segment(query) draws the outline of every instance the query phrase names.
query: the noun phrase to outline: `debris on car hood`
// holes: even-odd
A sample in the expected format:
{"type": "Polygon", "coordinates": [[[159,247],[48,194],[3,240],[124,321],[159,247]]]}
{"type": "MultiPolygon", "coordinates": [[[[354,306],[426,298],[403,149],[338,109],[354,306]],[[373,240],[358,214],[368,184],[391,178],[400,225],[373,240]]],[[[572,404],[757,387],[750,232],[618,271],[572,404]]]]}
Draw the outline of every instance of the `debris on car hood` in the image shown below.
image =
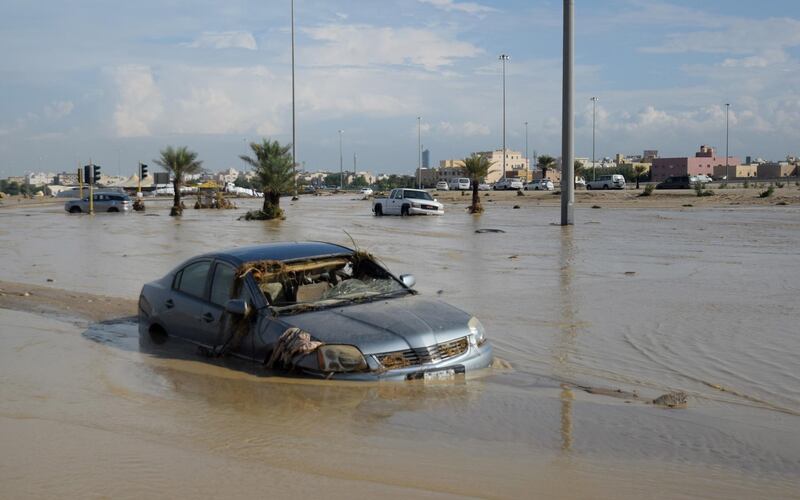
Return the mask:
{"type": "Polygon", "coordinates": [[[310,334],[296,327],[290,327],[280,337],[270,357],[266,363],[267,368],[271,368],[276,367],[276,363],[287,369],[294,367],[297,362],[304,356],[313,352],[324,343],[313,339],[310,334]]]}

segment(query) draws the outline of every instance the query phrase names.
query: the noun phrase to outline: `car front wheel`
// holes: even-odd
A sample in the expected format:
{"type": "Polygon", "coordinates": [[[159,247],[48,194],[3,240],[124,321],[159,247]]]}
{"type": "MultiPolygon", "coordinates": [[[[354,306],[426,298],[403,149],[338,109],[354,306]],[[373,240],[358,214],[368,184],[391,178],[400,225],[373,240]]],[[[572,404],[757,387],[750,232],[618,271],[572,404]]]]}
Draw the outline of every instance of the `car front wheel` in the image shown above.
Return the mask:
{"type": "Polygon", "coordinates": [[[382,216],[383,214],[382,209],[382,205],[378,204],[374,207],[374,212],[375,216],[382,216]]]}
{"type": "Polygon", "coordinates": [[[83,212],[82,211],[81,208],[77,206],[74,206],[70,208],[69,212],[74,214],[83,212]]]}

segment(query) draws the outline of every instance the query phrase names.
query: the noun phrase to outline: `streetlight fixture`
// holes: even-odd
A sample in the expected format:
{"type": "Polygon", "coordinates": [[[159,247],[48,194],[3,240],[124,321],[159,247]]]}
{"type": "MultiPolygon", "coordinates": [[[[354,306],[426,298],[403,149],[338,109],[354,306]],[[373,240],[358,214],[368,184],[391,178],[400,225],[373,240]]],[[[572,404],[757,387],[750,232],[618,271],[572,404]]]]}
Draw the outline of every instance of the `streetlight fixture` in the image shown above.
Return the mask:
{"type": "Polygon", "coordinates": [[[421,117],[419,116],[417,117],[418,125],[418,166],[418,189],[422,189],[421,176],[421,157],[422,153],[421,144],[421,117]]]}
{"type": "Polygon", "coordinates": [[[596,180],[596,175],[595,152],[595,133],[596,111],[596,102],[598,101],[598,97],[594,96],[589,99],[592,101],[593,108],[592,131],[592,164],[593,170],[592,181],[596,180]]]}
{"type": "Polygon", "coordinates": [[[726,182],[730,181],[729,166],[729,113],[730,103],[725,103],[726,109],[726,157],[725,161],[726,171],[725,169],[726,177],[726,182]]]}
{"type": "Polygon", "coordinates": [[[339,134],[339,139],[340,161],[340,189],[344,189],[343,165],[342,139],[342,135],[344,131],[340,129],[338,132],[339,134]]]}
{"type": "Polygon", "coordinates": [[[506,176],[506,90],[505,86],[506,78],[506,62],[511,58],[506,54],[500,54],[499,59],[502,63],[502,130],[503,152],[502,166],[504,179],[506,176]]]}
{"type": "Polygon", "coordinates": [[[295,41],[294,18],[294,0],[291,0],[291,62],[292,84],[292,158],[293,186],[294,190],[293,197],[297,199],[297,186],[296,163],[296,136],[295,113],[295,41]]]}

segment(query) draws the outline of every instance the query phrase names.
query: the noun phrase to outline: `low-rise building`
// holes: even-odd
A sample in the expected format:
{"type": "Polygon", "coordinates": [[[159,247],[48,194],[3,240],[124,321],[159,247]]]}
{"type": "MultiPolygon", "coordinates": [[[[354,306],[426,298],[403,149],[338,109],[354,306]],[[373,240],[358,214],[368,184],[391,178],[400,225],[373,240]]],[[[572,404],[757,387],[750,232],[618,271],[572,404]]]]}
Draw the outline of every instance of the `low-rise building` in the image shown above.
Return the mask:
{"type": "Polygon", "coordinates": [[[776,179],[786,177],[796,176],[798,167],[788,162],[765,162],[757,166],[757,177],[760,179],[776,179]]]}
{"type": "Polygon", "coordinates": [[[65,186],[78,186],[78,177],[77,170],[73,172],[63,172],[56,174],[55,179],[55,184],[65,186]]]}
{"type": "Polygon", "coordinates": [[[444,181],[449,184],[452,179],[462,177],[466,177],[466,171],[462,160],[457,160],[452,159],[448,160],[441,160],[439,168],[437,171],[437,177],[438,181],[444,181]]]}
{"type": "Polygon", "coordinates": [[[713,179],[719,179],[727,178],[734,179],[739,179],[756,178],[758,171],[758,164],[742,164],[738,165],[729,165],[726,169],[726,165],[718,165],[713,168],[713,179]]]}
{"type": "MultiPolygon", "coordinates": [[[[694,157],[685,157],[657,158],[653,159],[651,171],[651,180],[657,182],[662,181],[671,176],[700,175],[706,175],[710,176],[714,174],[714,167],[727,164],[725,157],[717,157],[714,149],[703,144],[694,157]]],[[[727,162],[730,166],[740,165],[740,160],[736,157],[728,157],[727,162]]]]}
{"type": "Polygon", "coordinates": [[[434,187],[438,180],[438,173],[437,169],[423,167],[421,170],[418,167],[415,171],[415,179],[419,179],[423,187],[434,187]]]}

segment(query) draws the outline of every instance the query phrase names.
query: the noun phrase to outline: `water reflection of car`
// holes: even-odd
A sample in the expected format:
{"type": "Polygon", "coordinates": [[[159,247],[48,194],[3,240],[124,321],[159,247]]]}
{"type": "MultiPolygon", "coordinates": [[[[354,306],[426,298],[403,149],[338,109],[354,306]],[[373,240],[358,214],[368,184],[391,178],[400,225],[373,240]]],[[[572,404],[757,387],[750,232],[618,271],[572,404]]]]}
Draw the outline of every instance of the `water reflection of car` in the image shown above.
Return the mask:
{"type": "Polygon", "coordinates": [[[368,253],[322,242],[265,244],[209,253],[188,260],[160,279],[144,285],[139,298],[139,334],[162,342],[176,336],[199,345],[214,356],[230,354],[259,364],[274,363],[273,367],[317,377],[360,380],[449,379],[463,373],[487,367],[492,361],[492,350],[479,319],[442,301],[422,297],[412,288],[415,282],[412,275],[394,276],[368,253]]]}
{"type": "Polygon", "coordinates": [[[436,190],[443,191],[449,191],[449,186],[447,182],[445,181],[438,181],[436,185],[436,190]]]}
{"type": "Polygon", "coordinates": [[[373,195],[373,191],[372,189],[368,187],[363,187],[365,188],[361,188],[360,193],[364,196],[371,196],[373,195]]]}
{"type": "MultiPolygon", "coordinates": [[[[122,213],[131,211],[132,207],[132,201],[129,196],[124,193],[115,191],[98,191],[93,194],[93,208],[95,212],[99,212],[122,213]]],[[[70,213],[89,213],[90,207],[88,195],[79,200],[70,200],[65,203],[65,210],[70,213]]]]}

